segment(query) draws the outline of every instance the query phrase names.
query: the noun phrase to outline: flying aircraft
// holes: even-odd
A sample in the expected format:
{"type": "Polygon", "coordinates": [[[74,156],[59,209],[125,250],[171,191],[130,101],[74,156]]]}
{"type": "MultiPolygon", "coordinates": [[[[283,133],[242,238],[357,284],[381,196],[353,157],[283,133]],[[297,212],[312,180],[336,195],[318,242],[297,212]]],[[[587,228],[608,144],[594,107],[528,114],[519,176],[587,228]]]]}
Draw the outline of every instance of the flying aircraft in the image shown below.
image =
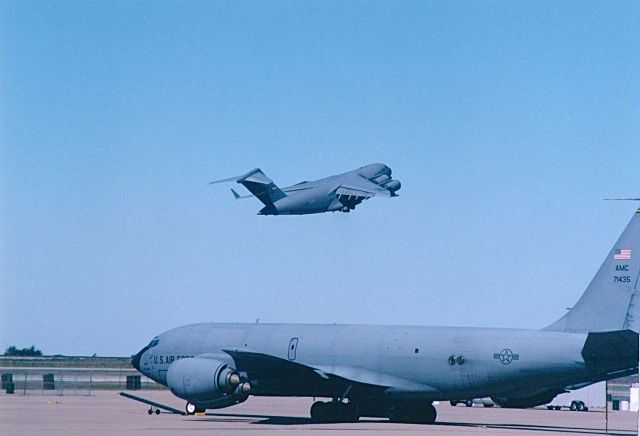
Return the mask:
{"type": "Polygon", "coordinates": [[[400,181],[391,179],[391,169],[383,164],[370,164],[348,172],[313,181],[306,181],[280,189],[258,168],[252,170],[243,175],[210,182],[212,184],[234,181],[246,187],[253,195],[241,196],[235,190],[231,189],[235,199],[240,199],[255,196],[265,205],[257,214],[262,215],[294,215],[313,214],[327,212],[349,212],[363,201],[375,196],[390,197],[398,196],[397,192],[401,187],[400,181]]]}
{"type": "Polygon", "coordinates": [[[638,372],[638,332],[640,325],[640,305],[635,297],[640,270],[640,212],[639,208],[577,303],[556,322],[540,330],[489,328],[358,325],[266,324],[203,323],[182,326],[158,335],[132,358],[132,365],[146,376],[168,387],[172,393],[186,401],[187,415],[242,403],[250,396],[291,396],[332,398],[329,402],[315,401],[310,410],[312,422],[353,422],[363,416],[388,418],[395,422],[433,423],[437,417],[432,401],[490,397],[502,407],[524,408],[549,403],[557,394],[598,382],[638,372]]]}

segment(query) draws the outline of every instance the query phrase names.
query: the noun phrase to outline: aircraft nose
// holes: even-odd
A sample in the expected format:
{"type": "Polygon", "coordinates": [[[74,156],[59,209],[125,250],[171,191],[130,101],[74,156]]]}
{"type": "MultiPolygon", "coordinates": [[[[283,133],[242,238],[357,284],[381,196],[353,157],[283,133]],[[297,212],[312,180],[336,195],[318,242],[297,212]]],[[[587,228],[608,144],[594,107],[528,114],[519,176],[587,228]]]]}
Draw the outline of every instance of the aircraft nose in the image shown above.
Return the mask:
{"type": "Polygon", "coordinates": [[[141,371],[140,368],[140,361],[144,353],[149,347],[147,346],[140,350],[139,352],[132,356],[132,365],[136,370],[141,371]]]}

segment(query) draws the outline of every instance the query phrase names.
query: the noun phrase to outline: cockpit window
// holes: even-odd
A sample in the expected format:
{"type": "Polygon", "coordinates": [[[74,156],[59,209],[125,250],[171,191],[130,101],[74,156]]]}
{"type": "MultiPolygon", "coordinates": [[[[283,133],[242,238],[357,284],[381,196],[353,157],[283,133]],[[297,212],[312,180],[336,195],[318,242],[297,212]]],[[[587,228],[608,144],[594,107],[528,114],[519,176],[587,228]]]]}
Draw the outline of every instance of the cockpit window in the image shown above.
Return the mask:
{"type": "Polygon", "coordinates": [[[148,347],[150,348],[154,347],[159,344],[159,340],[158,338],[154,338],[149,344],[148,347]]]}

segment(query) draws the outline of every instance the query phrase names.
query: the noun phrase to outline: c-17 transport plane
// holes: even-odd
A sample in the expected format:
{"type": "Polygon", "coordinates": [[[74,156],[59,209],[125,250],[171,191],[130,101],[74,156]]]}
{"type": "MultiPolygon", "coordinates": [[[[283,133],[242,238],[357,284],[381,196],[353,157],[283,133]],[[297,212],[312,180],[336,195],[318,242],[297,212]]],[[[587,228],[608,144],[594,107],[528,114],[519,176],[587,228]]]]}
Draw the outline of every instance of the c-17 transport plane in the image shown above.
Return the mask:
{"type": "Polygon", "coordinates": [[[638,333],[640,306],[636,298],[640,266],[640,208],[635,214],[578,302],[556,322],[540,330],[491,328],[348,325],[199,323],[175,328],[157,336],[132,358],[133,366],[146,376],[168,387],[172,393],[186,401],[187,415],[242,403],[250,396],[277,396],[325,397],[333,400],[313,402],[310,413],[313,422],[353,422],[363,416],[386,417],[395,422],[433,423],[437,417],[432,401],[491,397],[499,406],[521,408],[549,403],[557,394],[598,382],[636,373],[638,369],[638,333]]]}
{"type": "Polygon", "coordinates": [[[258,168],[252,170],[243,175],[210,182],[210,184],[234,181],[246,187],[253,195],[241,196],[234,190],[230,189],[236,199],[247,198],[253,196],[257,197],[265,206],[257,213],[261,215],[294,215],[313,214],[327,212],[349,212],[363,201],[375,196],[390,197],[398,196],[397,192],[401,187],[400,181],[391,179],[391,169],[383,164],[370,164],[348,172],[313,181],[306,181],[280,189],[258,168]]]}

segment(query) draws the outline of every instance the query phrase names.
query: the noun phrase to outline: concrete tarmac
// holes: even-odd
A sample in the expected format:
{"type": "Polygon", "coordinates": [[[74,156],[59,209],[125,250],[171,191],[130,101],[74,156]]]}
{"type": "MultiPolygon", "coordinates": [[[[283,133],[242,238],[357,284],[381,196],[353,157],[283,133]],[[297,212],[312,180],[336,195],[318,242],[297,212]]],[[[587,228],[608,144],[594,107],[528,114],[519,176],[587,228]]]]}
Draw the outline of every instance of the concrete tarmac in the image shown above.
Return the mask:
{"type": "MultiPolygon", "coordinates": [[[[305,398],[267,398],[251,397],[245,403],[225,409],[207,411],[205,416],[182,416],[165,412],[148,416],[149,406],[120,396],[118,391],[96,391],[90,396],[0,395],[0,435],[188,435],[195,434],[244,435],[248,434],[293,435],[316,434],[320,431],[335,434],[382,435],[394,434],[465,435],[517,435],[521,436],[554,434],[571,435],[605,434],[605,414],[603,410],[585,412],[551,411],[541,408],[526,410],[459,406],[453,407],[446,402],[436,406],[438,413],[437,422],[432,425],[394,424],[382,419],[362,418],[359,423],[341,424],[311,424],[308,411],[313,400],[305,398]]],[[[609,413],[609,433],[619,435],[638,435],[638,413],[621,411],[609,413]]],[[[185,403],[166,391],[136,391],[130,393],[183,410],[185,403]]]]}

